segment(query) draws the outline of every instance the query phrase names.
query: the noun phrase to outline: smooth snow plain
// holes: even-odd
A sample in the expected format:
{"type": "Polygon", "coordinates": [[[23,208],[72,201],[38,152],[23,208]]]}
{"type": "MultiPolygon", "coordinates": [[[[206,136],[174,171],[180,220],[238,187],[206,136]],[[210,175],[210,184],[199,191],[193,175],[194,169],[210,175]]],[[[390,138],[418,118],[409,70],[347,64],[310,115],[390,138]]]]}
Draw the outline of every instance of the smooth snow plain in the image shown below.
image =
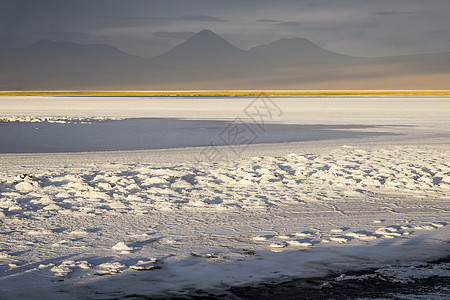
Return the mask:
{"type": "MultiPolygon", "coordinates": [[[[198,290],[221,294],[230,286],[270,281],[282,281],[290,278],[323,276],[331,272],[379,267],[414,265],[448,255],[450,248],[450,147],[450,98],[240,98],[52,97],[1,97],[0,129],[23,122],[33,126],[80,123],[84,126],[135,119],[159,120],[158,131],[166,137],[174,133],[160,124],[165,120],[200,122],[190,131],[206,130],[208,134],[193,132],[188,134],[202,137],[200,144],[185,144],[179,135],[177,149],[59,153],[52,151],[50,138],[48,153],[20,153],[0,154],[0,297],[23,299],[99,298],[104,299],[132,296],[171,297],[195,294],[198,290]],[[275,139],[278,135],[270,130],[276,126],[298,126],[299,139],[275,139]],[[328,127],[327,138],[312,129],[328,127]]],[[[449,265],[443,265],[435,270],[414,272],[406,280],[427,276],[449,276],[449,265]]]]}

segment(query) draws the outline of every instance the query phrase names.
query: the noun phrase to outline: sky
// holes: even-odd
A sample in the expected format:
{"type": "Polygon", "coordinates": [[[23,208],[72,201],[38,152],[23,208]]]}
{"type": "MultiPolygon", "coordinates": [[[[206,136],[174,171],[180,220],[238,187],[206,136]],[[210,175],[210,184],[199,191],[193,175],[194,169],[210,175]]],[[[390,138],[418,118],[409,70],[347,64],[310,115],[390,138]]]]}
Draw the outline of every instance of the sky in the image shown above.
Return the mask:
{"type": "Polygon", "coordinates": [[[329,50],[345,54],[359,56],[380,56],[421,53],[450,52],[450,0],[276,0],[271,1],[261,0],[90,0],[0,0],[0,48],[17,47],[34,43],[42,39],[74,42],[84,44],[108,44],[129,53],[145,57],[155,56],[164,53],[199,31],[205,29],[212,30],[243,50],[282,38],[304,37],[329,50]]]}

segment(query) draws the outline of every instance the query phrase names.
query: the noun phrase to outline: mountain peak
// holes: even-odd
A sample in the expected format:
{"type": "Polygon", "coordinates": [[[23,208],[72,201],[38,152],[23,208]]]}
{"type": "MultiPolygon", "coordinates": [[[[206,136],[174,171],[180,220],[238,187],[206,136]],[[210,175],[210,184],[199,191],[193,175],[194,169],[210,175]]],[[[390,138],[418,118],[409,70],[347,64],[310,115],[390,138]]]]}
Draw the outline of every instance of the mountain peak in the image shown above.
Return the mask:
{"type": "Polygon", "coordinates": [[[319,49],[323,49],[318,46],[309,40],[305,38],[282,38],[278,40],[268,44],[259,46],[252,48],[252,49],[275,48],[278,50],[282,49],[280,48],[289,49],[289,47],[292,51],[294,48],[297,52],[300,49],[306,50],[319,49]]]}
{"type": "Polygon", "coordinates": [[[197,46],[213,48],[218,48],[225,47],[225,49],[241,50],[236,47],[223,38],[217,34],[210,30],[202,30],[191,37],[179,46],[197,46]]]}
{"type": "Polygon", "coordinates": [[[219,36],[215,33],[212,31],[208,29],[204,29],[206,30],[201,30],[201,31],[195,34],[195,35],[202,36],[214,36],[221,37],[219,36]]]}
{"type": "Polygon", "coordinates": [[[320,47],[311,41],[305,38],[283,38],[268,44],[254,47],[248,51],[252,54],[273,61],[316,61],[340,57],[341,58],[345,56],[331,52],[320,47]]]}
{"type": "Polygon", "coordinates": [[[168,52],[159,57],[163,57],[177,59],[216,58],[233,56],[243,52],[243,50],[239,49],[217,34],[210,30],[202,30],[168,52]]]}

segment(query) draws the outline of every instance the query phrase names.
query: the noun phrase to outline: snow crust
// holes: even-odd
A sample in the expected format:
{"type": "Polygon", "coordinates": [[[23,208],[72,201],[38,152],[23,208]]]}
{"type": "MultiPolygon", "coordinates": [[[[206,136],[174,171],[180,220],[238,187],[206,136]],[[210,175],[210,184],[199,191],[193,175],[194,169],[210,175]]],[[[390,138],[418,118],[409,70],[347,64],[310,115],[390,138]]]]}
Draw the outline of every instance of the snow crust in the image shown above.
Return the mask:
{"type": "MultiPolygon", "coordinates": [[[[323,116],[331,116],[323,122],[370,124],[383,121],[411,126],[397,129],[404,136],[395,138],[354,140],[316,141],[283,145],[254,145],[231,161],[207,161],[202,148],[189,149],[85,153],[21,154],[0,154],[0,294],[7,299],[27,299],[31,298],[54,299],[118,298],[133,295],[158,296],[182,296],[197,289],[222,291],[229,286],[244,285],[267,281],[281,281],[289,278],[323,276],[329,273],[377,267],[382,278],[404,282],[429,276],[448,276],[448,264],[442,264],[432,269],[421,267],[423,262],[448,255],[450,248],[450,177],[448,119],[444,117],[448,103],[441,99],[435,108],[407,107],[399,118],[387,121],[394,111],[384,113],[386,99],[377,101],[379,117],[372,116],[373,102],[365,105],[355,100],[346,107],[356,106],[361,114],[335,115],[340,106],[326,101],[320,113],[316,110],[317,100],[292,99],[294,108],[303,102],[304,119],[297,119],[289,112],[280,122],[316,123],[323,116]]],[[[163,105],[144,117],[179,117],[183,106],[176,108],[163,105]]],[[[22,108],[9,104],[5,114],[40,116],[39,109],[32,110],[27,99],[22,108]]],[[[115,103],[102,117],[138,117],[136,112],[121,111],[115,103]]],[[[91,100],[92,108],[83,107],[86,116],[93,117],[105,100],[91,100]]],[[[222,111],[209,99],[213,113],[228,118],[237,110],[222,111]]],[[[68,115],[61,106],[55,110],[55,116],[68,115]]],[[[196,115],[195,105],[185,116],[196,115]]],[[[232,151],[226,147],[217,147],[224,151],[232,151]]],[[[40,115],[43,120],[52,114],[40,115]]]]}

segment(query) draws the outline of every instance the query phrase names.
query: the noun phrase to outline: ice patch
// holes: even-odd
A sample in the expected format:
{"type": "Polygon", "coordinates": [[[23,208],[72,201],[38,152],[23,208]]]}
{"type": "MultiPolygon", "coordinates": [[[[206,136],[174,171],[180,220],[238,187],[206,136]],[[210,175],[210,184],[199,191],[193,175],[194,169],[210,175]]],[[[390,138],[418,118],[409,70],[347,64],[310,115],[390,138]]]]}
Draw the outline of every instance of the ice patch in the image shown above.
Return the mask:
{"type": "Polygon", "coordinates": [[[347,243],[349,240],[347,238],[341,237],[332,237],[328,238],[332,241],[334,241],[340,243],[347,243]]]}
{"type": "Polygon", "coordinates": [[[291,241],[287,241],[287,245],[288,244],[292,246],[307,247],[311,247],[314,245],[311,243],[307,242],[303,242],[296,240],[289,240],[291,241]]]}
{"type": "Polygon", "coordinates": [[[127,245],[123,242],[119,242],[110,249],[121,252],[123,254],[129,254],[134,248],[127,245]]]}
{"type": "Polygon", "coordinates": [[[99,265],[98,268],[102,269],[100,270],[98,270],[97,273],[99,275],[106,275],[110,274],[121,273],[127,266],[121,263],[117,262],[108,262],[99,265]]]}
{"type": "Polygon", "coordinates": [[[271,248],[277,249],[281,248],[285,248],[286,247],[286,243],[272,243],[268,246],[271,248]]]}
{"type": "Polygon", "coordinates": [[[50,270],[52,272],[57,276],[62,277],[66,276],[70,273],[75,269],[79,268],[80,269],[89,269],[91,268],[91,264],[86,261],[78,261],[78,262],[71,260],[64,260],[60,265],[52,267],[50,270]]]}

